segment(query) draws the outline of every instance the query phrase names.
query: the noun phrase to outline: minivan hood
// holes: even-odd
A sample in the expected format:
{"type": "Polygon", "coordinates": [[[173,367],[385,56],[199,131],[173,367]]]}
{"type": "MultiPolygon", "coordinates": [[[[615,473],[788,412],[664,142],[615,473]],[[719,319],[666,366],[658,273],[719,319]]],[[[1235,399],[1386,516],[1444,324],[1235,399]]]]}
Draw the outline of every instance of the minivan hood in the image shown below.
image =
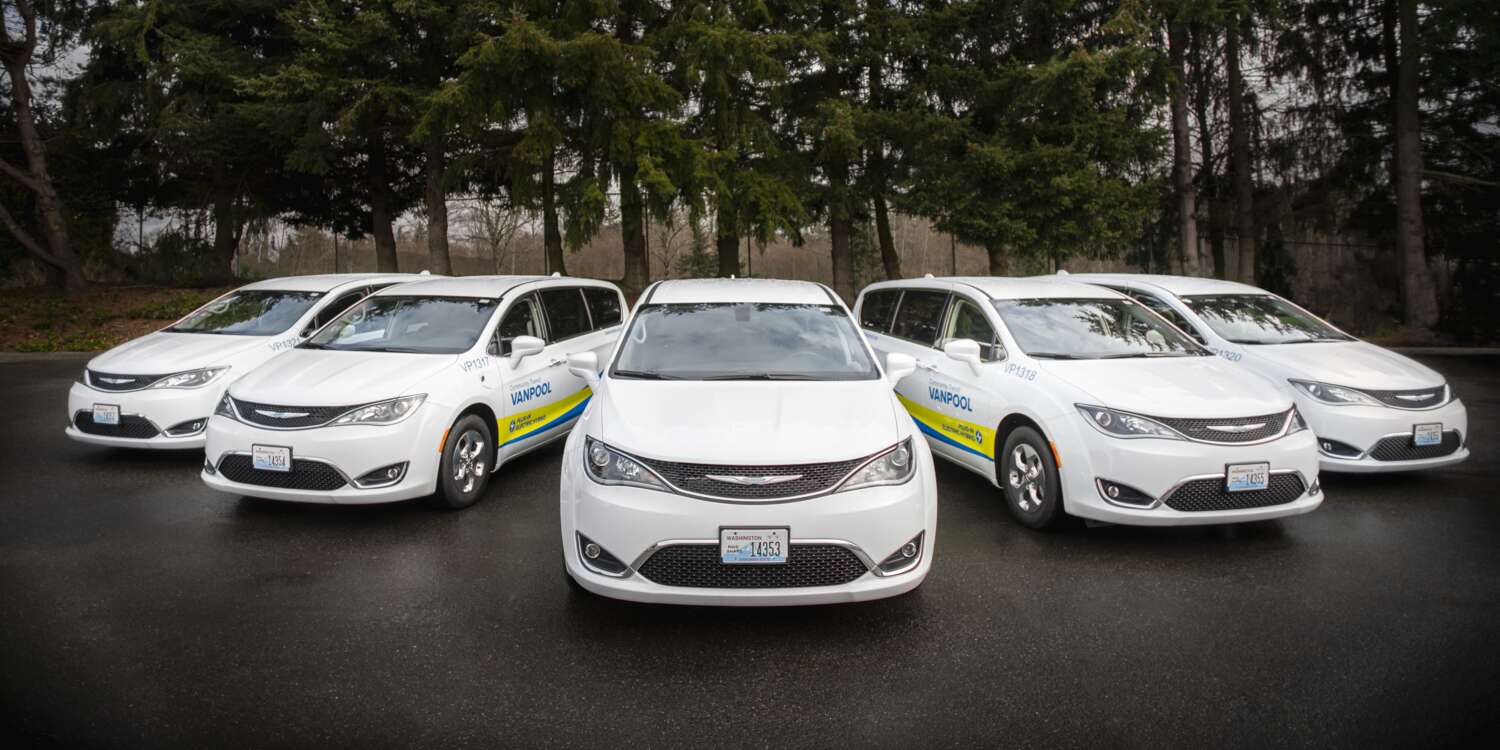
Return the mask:
{"type": "Polygon", "coordinates": [[[230,392],[235,398],[258,403],[306,406],[336,406],[361,404],[404,395],[407,390],[455,361],[458,356],[449,354],[421,354],[293,349],[254,370],[231,386],[230,392]]]}
{"type": "Polygon", "coordinates": [[[1184,418],[1244,417],[1277,413],[1291,408],[1291,395],[1260,376],[1222,361],[1217,357],[1196,357],[1139,358],[1112,360],[1042,361],[1041,368],[1047,377],[1056,377],[1088,394],[1096,405],[1153,416],[1184,418]]]}
{"type": "Polygon", "coordinates": [[[645,458],[696,463],[763,465],[827,462],[866,456],[895,444],[899,434],[890,383],[883,378],[869,381],[804,382],[800,381],[659,381],[609,380],[601,403],[599,437],[610,445],[645,458]]]}
{"type": "Polygon", "coordinates": [[[1360,389],[1395,390],[1435,387],[1445,382],[1441,374],[1403,355],[1363,341],[1270,345],[1248,345],[1242,348],[1248,357],[1258,358],[1285,371],[1286,376],[1360,389]]]}
{"type": "Polygon", "coordinates": [[[235,356],[261,346],[268,346],[272,340],[268,337],[181,333],[158,331],[122,344],[95,357],[89,362],[88,367],[97,371],[126,375],[161,375],[220,364],[235,356]]]}

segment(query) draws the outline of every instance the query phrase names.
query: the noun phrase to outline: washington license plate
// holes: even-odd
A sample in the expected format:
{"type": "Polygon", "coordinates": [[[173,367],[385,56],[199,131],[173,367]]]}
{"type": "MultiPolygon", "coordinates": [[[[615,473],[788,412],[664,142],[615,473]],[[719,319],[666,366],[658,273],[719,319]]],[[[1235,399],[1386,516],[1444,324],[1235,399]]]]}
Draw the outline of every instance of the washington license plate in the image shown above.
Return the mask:
{"type": "Polygon", "coordinates": [[[746,529],[722,528],[720,532],[721,561],[725,564],[786,564],[789,545],[789,528],[761,529],[746,529]]]}
{"type": "Polygon", "coordinates": [[[1441,445],[1443,437],[1443,423],[1423,423],[1413,425],[1413,444],[1418,447],[1441,445]]]}
{"type": "Polygon", "coordinates": [[[260,470],[280,472],[290,472],[292,460],[291,449],[287,447],[260,445],[252,445],[252,452],[253,468],[260,470]]]}
{"type": "Polygon", "coordinates": [[[120,425],[120,408],[118,405],[98,404],[94,404],[92,408],[92,419],[95,424],[104,425],[120,425]]]}
{"type": "Polygon", "coordinates": [[[1268,488],[1269,476],[1269,462],[1261,462],[1260,463],[1230,464],[1226,466],[1226,491],[1233,492],[1264,490],[1268,488]]]}

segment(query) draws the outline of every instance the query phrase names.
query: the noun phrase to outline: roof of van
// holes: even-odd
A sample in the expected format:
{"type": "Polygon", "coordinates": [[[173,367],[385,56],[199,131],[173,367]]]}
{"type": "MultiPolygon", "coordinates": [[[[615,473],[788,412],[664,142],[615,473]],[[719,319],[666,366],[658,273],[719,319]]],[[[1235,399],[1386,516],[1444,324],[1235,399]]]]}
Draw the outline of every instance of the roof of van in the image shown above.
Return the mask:
{"type": "Polygon", "coordinates": [[[921,286],[923,282],[942,282],[970,287],[993,299],[1078,298],[1111,298],[1121,296],[1115,292],[1095,285],[1069,280],[1068,276],[1006,277],[986,277],[941,277],[910,279],[873,285],[871,288],[921,286]]]}
{"type": "Polygon", "coordinates": [[[466,297],[500,297],[519,286],[539,282],[555,282],[572,286],[595,286],[618,291],[614,285],[608,282],[592,279],[556,276],[514,275],[475,276],[430,278],[386,289],[376,294],[449,296],[466,297]]]}
{"type": "Polygon", "coordinates": [[[710,278],[702,279],[667,280],[658,283],[642,301],[651,304],[718,303],[761,303],[826,305],[836,303],[836,299],[826,287],[816,282],[749,278],[741,279],[710,278]]]}
{"type": "Polygon", "coordinates": [[[1211,278],[1154,274],[1110,273],[1069,274],[1066,278],[1092,283],[1109,284],[1150,285],[1174,295],[1229,294],[1267,294],[1265,290],[1249,285],[1237,282],[1211,278]]]}
{"type": "Polygon", "coordinates": [[[435,277],[413,274],[369,273],[345,273],[279,277],[258,281],[245,285],[242,289],[306,292],[327,292],[347,284],[363,282],[367,283],[412,281],[422,279],[430,279],[435,277]]]}

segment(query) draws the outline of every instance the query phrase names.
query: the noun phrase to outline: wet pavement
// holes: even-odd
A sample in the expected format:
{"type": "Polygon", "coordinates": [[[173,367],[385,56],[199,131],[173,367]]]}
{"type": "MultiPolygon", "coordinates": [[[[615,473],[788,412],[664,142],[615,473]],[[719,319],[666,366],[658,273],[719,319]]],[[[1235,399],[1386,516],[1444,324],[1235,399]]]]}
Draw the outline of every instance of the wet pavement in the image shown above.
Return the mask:
{"type": "Polygon", "coordinates": [[[521,459],[498,474],[481,503],[463,512],[435,512],[418,503],[373,507],[318,507],[241,499],[209,491],[196,478],[201,455],[145,454],[77,445],[63,437],[65,391],[86,360],[82,356],[0,360],[0,385],[10,397],[0,467],[8,481],[0,499],[0,734],[34,745],[123,747],[509,745],[953,746],[1173,746],[1440,745],[1488,739],[1500,729],[1500,477],[1500,358],[1424,358],[1452,380],[1479,433],[1467,464],[1428,474],[1356,478],[1323,476],[1328,500],[1310,516],[1241,526],[1186,529],[1070,528],[1046,535],[1027,531],[1009,520],[996,490],[965,470],[939,465],[940,515],[936,563],[924,587],[897,600],[816,608],[715,610],[624,604],[573,591],[563,579],[556,505],[560,445],[521,459]]]}

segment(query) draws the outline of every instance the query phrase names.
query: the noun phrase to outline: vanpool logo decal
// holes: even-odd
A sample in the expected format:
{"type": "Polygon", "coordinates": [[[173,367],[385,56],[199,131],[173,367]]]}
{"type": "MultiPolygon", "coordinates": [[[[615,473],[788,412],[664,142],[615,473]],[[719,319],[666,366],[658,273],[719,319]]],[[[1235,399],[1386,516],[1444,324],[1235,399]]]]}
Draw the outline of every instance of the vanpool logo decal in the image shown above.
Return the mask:
{"type": "Polygon", "coordinates": [[[528,402],[534,399],[543,397],[551,394],[552,391],[550,382],[542,382],[522,388],[511,393],[511,403],[513,406],[528,402]]]}
{"type": "Polygon", "coordinates": [[[931,400],[965,411],[972,412],[972,405],[969,397],[945,389],[931,384],[928,389],[931,400]]]}

